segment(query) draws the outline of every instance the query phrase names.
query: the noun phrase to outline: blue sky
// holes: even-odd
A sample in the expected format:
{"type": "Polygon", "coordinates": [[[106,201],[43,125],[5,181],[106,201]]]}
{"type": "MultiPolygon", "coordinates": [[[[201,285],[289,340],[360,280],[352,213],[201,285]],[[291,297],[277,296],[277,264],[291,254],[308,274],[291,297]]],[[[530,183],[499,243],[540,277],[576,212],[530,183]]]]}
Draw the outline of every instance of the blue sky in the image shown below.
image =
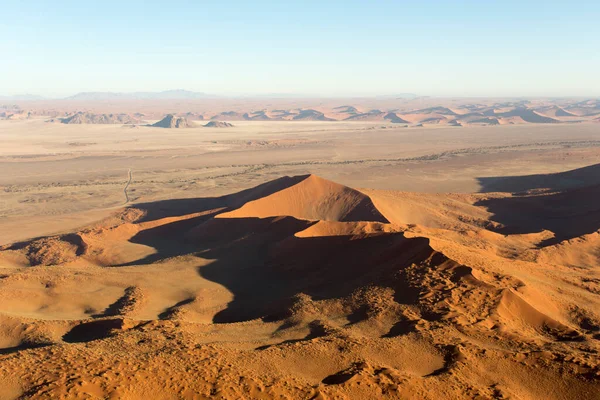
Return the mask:
{"type": "Polygon", "coordinates": [[[0,94],[34,93],[49,96],[61,96],[83,91],[154,91],[180,88],[218,94],[293,93],[324,96],[381,95],[407,92],[436,96],[600,96],[600,1],[433,1],[216,1],[13,1],[3,2],[0,17],[2,56],[0,63],[0,94]]]}

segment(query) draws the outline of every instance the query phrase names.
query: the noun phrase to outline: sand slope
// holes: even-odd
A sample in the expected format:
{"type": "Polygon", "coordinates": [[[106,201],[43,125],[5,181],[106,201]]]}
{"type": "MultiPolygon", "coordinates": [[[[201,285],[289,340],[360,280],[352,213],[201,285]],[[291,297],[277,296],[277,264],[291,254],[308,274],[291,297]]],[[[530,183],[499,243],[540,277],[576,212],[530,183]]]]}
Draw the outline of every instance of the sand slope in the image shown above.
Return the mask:
{"type": "Polygon", "coordinates": [[[297,184],[288,188],[261,199],[246,203],[240,209],[219,215],[228,218],[256,217],[263,218],[267,217],[289,215],[300,219],[342,221],[368,221],[387,222],[367,196],[357,191],[310,174],[297,184]]]}
{"type": "Polygon", "coordinates": [[[281,178],[232,195],[212,198],[169,200],[133,205],[100,222],[68,234],[33,239],[0,247],[0,398],[284,398],[392,398],[437,399],[444,398],[595,399],[600,396],[600,277],[595,196],[599,184],[589,177],[576,188],[533,190],[522,193],[426,194],[350,188],[312,175],[281,178]]]}

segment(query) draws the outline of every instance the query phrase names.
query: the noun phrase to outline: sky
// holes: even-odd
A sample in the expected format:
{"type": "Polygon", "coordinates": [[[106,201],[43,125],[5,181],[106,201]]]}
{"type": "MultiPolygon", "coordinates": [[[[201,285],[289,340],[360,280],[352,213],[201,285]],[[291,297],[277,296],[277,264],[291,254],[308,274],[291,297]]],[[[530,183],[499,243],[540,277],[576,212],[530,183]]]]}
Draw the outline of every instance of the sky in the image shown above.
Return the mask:
{"type": "Polygon", "coordinates": [[[66,96],[85,91],[110,91],[121,92],[183,89],[222,95],[245,95],[279,93],[326,96],[366,96],[405,93],[434,96],[600,96],[600,1],[507,0],[449,1],[359,1],[355,0],[253,1],[172,1],[14,0],[3,2],[0,14],[0,95],[11,95],[29,93],[52,97],[66,96]]]}

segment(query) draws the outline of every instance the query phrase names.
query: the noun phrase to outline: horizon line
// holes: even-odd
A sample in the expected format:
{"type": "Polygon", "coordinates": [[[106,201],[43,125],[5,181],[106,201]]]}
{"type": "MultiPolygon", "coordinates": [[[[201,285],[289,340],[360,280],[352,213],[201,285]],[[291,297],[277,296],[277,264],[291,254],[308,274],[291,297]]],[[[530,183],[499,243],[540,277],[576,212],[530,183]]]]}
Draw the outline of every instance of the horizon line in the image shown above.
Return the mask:
{"type": "MultiPolygon", "coordinates": [[[[420,94],[409,92],[370,94],[364,93],[348,94],[288,93],[213,93],[183,89],[169,89],[165,90],[105,91],[79,91],[72,94],[48,96],[29,92],[14,94],[0,94],[0,99],[12,99],[21,101],[78,100],[72,97],[84,95],[112,95],[117,96],[156,95],[179,92],[199,96],[197,97],[149,98],[137,100],[207,100],[216,98],[225,99],[248,98],[265,98],[309,99],[313,98],[326,99],[345,99],[354,98],[358,99],[381,98],[414,100],[426,98],[453,99],[483,98],[540,99],[552,98],[557,99],[590,98],[600,98],[600,94],[587,94],[583,95],[577,94],[501,94],[420,94]]],[[[82,99],[79,101],[95,101],[92,99],[82,99]]]]}

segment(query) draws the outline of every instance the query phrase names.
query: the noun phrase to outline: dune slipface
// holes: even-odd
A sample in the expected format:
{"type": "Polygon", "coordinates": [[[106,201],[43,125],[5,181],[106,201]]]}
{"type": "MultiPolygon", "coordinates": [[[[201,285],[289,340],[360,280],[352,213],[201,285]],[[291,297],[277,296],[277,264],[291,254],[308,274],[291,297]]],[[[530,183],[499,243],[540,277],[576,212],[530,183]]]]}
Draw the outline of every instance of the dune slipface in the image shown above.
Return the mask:
{"type": "MultiPolygon", "coordinates": [[[[222,197],[160,201],[133,205],[90,227],[66,234],[0,246],[0,374],[0,397],[51,398],[356,398],[440,399],[445,398],[596,399],[600,397],[600,273],[598,269],[598,211],[594,201],[600,181],[588,170],[494,182],[495,187],[519,186],[521,193],[435,194],[353,189],[313,175],[284,177],[247,190],[222,197]],[[546,181],[547,191],[535,186],[546,181]]],[[[431,108],[421,113],[456,116],[451,109],[431,108]]]]}

